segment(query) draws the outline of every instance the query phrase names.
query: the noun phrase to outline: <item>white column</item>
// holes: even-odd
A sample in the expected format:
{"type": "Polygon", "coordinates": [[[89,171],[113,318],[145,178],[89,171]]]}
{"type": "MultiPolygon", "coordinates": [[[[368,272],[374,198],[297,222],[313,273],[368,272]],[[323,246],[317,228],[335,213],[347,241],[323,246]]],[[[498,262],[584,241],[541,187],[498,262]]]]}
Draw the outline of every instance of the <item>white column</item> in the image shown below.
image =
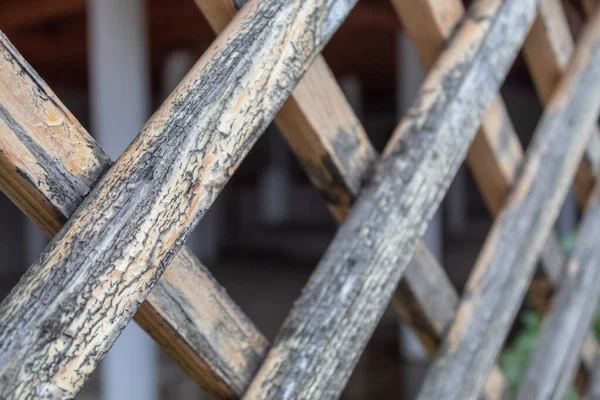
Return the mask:
{"type": "MultiPolygon", "coordinates": [[[[407,35],[403,32],[397,32],[397,48],[396,55],[397,65],[398,115],[400,119],[415,100],[416,96],[425,77],[425,72],[421,65],[414,47],[407,35]]],[[[426,360],[427,356],[425,350],[414,333],[401,324],[400,334],[401,338],[400,345],[402,354],[406,359],[415,361],[426,360]]],[[[430,222],[427,230],[424,236],[424,241],[432,252],[438,259],[442,259],[442,228],[441,207],[430,222]]],[[[411,377],[407,375],[407,388],[408,392],[412,392],[416,389],[410,386],[411,377]]],[[[410,366],[406,372],[410,375],[411,370],[410,366]]]]}
{"type": "Polygon", "coordinates": [[[275,125],[271,125],[265,133],[269,142],[269,163],[261,172],[259,178],[258,197],[260,208],[260,213],[262,221],[267,224],[272,225],[282,224],[288,220],[290,213],[291,191],[292,191],[289,166],[290,158],[288,146],[285,142],[279,129],[275,125]]]}
{"type": "MultiPolygon", "coordinates": [[[[91,131],[107,154],[114,159],[118,157],[141,129],[150,113],[150,94],[146,5],[145,0],[88,0],[88,34],[91,131]]],[[[142,399],[154,400],[158,398],[159,376],[157,372],[157,349],[153,341],[133,321],[128,326],[107,355],[101,366],[101,399],[111,400],[142,399]]]]}

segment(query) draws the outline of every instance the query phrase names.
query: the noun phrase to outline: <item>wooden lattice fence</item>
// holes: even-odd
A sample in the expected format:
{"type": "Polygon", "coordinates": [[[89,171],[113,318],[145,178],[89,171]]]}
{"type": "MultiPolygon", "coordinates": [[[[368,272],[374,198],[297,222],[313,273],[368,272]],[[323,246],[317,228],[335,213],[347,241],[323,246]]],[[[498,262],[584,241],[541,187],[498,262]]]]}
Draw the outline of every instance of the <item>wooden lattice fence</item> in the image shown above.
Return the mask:
{"type": "Polygon", "coordinates": [[[579,370],[592,398],[600,395],[599,346],[589,328],[600,293],[600,208],[595,181],[600,171],[600,139],[596,125],[600,108],[600,11],[595,11],[595,1],[583,2],[589,18],[575,46],[560,0],[476,0],[466,11],[460,0],[391,0],[429,73],[414,104],[402,119],[381,156],[376,153],[319,52],[355,5],[356,0],[251,0],[238,11],[243,0],[195,0],[219,37],[114,164],[3,35],[0,43],[0,187],[53,241],[0,306],[0,398],[73,398],[132,317],[200,384],[221,398],[338,398],[390,299],[404,321],[414,329],[434,360],[418,398],[564,398],[579,370]],[[261,334],[183,243],[265,128],[274,119],[341,226],[272,345],[261,334]],[[463,294],[458,293],[420,239],[465,158],[495,219],[463,294]],[[542,333],[518,393],[512,393],[495,362],[527,290],[546,317],[542,333]],[[498,90],[521,49],[545,110],[525,153],[521,146],[498,90]],[[555,218],[573,180],[585,211],[574,252],[567,259],[552,230],[555,218]],[[539,261],[542,284],[530,285],[539,261]]]}

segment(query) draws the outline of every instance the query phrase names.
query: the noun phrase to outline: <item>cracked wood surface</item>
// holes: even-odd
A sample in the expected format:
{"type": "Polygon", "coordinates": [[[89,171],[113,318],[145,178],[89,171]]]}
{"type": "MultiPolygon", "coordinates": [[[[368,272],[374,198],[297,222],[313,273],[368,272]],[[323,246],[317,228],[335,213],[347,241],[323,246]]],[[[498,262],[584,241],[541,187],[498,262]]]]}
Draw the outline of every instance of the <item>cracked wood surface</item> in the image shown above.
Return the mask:
{"type": "Polygon", "coordinates": [[[516,55],[534,18],[537,1],[478,1],[452,42],[426,80],[417,100],[395,132],[371,178],[361,193],[348,218],[338,232],[292,310],[244,398],[334,398],[339,395],[391,296],[429,220],[435,211],[463,159],[483,115],[498,90],[516,55]]]}
{"type": "Polygon", "coordinates": [[[467,284],[456,318],[425,381],[419,399],[449,398],[456,399],[476,398],[498,354],[527,289],[535,269],[536,260],[540,254],[545,238],[551,230],[586,147],[597,119],[600,105],[600,92],[596,89],[600,83],[600,23],[588,30],[580,42],[566,75],[560,82],[539,123],[527,152],[522,172],[503,210],[494,223],[467,284]]]}
{"type": "Polygon", "coordinates": [[[35,396],[72,398],[103,357],[206,210],[212,203],[230,176],[281,106],[307,68],[355,4],[355,0],[253,1],[244,7],[145,126],[140,134],[89,194],[44,252],[0,306],[0,396],[8,398],[35,396]]]}
{"type": "MultiPolygon", "coordinates": [[[[97,144],[4,36],[0,36],[0,189],[49,236],[53,237],[112,163],[97,144]]],[[[135,320],[198,382],[219,397],[235,397],[240,396],[266,353],[267,341],[235,304],[207,270],[185,247],[178,254],[135,315],[135,320]]]]}
{"type": "MultiPolygon", "coordinates": [[[[338,222],[343,222],[364,181],[373,167],[377,156],[360,122],[354,113],[322,56],[318,56],[292,93],[275,118],[276,122],[313,183],[321,191],[338,222]]],[[[441,266],[424,245],[420,243],[394,296],[392,303],[404,322],[416,333],[429,355],[433,356],[454,316],[458,302],[458,294],[441,266]]],[[[233,17],[241,2],[235,4],[230,0],[195,0],[215,32],[219,33],[233,17]]],[[[488,399],[495,398],[509,390],[501,372],[496,369],[489,381],[488,399]]]]}

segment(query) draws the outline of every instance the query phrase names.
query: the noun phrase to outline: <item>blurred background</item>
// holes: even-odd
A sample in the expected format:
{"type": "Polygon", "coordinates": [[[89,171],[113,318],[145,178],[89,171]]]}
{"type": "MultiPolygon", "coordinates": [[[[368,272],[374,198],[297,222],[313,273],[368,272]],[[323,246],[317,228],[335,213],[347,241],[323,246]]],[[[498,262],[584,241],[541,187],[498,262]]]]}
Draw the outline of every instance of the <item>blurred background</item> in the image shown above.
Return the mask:
{"type": "MultiPolygon", "coordinates": [[[[0,0],[0,28],[111,157],[117,158],[149,117],[216,37],[192,0],[0,0]]],[[[188,241],[189,246],[267,337],[271,340],[336,231],[336,224],[275,126],[269,127],[188,241]]],[[[425,74],[388,0],[361,0],[322,53],[376,148],[380,151],[406,108],[410,105],[425,74]]],[[[79,397],[83,399],[203,399],[209,397],[132,322],[79,397]]],[[[412,398],[427,367],[427,357],[417,340],[402,326],[396,313],[389,309],[382,320],[343,395],[347,399],[412,398]]],[[[461,168],[425,238],[458,289],[462,288],[492,221],[467,167],[461,168]]],[[[45,237],[9,200],[0,193],[0,297],[4,297],[47,244],[45,237]]],[[[502,90],[513,122],[525,147],[542,110],[523,60],[518,58],[502,90]]],[[[566,241],[572,233],[579,213],[572,196],[567,201],[556,228],[566,241]]],[[[574,5],[564,4],[574,32],[581,25],[581,14],[574,5]]]]}

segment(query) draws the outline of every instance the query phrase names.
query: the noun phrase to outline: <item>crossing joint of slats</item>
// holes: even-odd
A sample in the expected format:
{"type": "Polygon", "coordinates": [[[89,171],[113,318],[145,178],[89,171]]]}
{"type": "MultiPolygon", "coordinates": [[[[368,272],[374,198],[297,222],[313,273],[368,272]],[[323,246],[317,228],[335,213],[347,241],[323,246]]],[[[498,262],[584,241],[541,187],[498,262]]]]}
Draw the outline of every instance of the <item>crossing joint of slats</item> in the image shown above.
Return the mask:
{"type": "Polygon", "coordinates": [[[2,34],[0,48],[0,189],[54,240],[0,306],[0,398],[44,397],[73,398],[132,316],[199,383],[219,398],[338,398],[381,315],[390,300],[435,359],[420,394],[420,399],[500,398],[511,395],[495,362],[527,290],[544,316],[542,331],[517,398],[564,398],[578,372],[590,378],[590,397],[599,392],[600,366],[597,341],[589,329],[600,294],[599,254],[600,212],[596,182],[600,169],[600,141],[596,124],[600,108],[600,16],[595,0],[583,0],[583,9],[591,15],[576,44],[559,0],[476,0],[467,11],[459,0],[391,0],[429,75],[411,108],[399,123],[381,156],[376,153],[320,52],[357,1],[353,0],[195,0],[218,37],[124,154],[114,164],[2,34]],[[341,227],[271,345],[198,261],[182,244],[271,120],[278,126],[341,227]],[[462,161],[467,161],[488,207],[495,220],[461,298],[420,238],[462,161]],[[498,90],[521,47],[544,111],[528,149],[523,150],[498,90]],[[552,227],[572,181],[584,210],[575,251],[567,257],[561,249],[552,227]],[[550,301],[529,286],[539,259],[543,278],[555,293],[550,301]]]}

